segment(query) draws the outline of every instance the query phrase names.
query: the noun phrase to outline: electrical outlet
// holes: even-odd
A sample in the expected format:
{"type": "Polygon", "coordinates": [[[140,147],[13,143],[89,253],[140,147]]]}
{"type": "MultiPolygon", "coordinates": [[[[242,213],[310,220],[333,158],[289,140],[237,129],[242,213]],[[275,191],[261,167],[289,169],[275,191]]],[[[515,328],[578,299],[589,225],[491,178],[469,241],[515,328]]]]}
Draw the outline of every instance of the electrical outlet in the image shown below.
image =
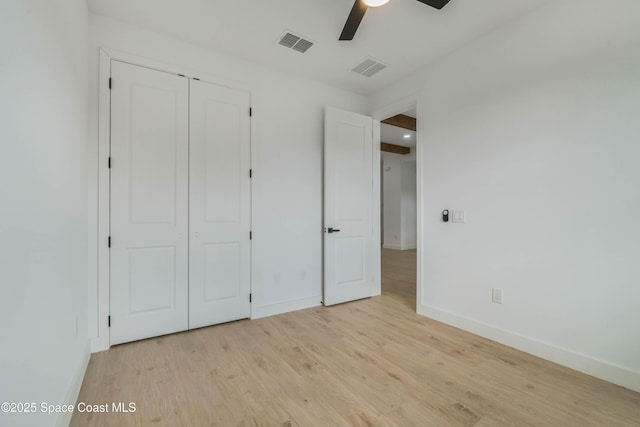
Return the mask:
{"type": "Polygon", "coordinates": [[[492,302],[495,303],[499,304],[503,304],[503,290],[501,289],[493,288],[492,291],[492,302]]]}

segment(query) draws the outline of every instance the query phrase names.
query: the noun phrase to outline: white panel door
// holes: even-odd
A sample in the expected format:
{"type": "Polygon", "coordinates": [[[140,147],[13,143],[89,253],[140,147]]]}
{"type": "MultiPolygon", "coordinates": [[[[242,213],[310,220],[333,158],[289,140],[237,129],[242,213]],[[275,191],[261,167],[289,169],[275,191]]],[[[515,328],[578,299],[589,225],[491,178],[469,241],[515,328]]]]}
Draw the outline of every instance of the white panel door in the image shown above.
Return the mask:
{"type": "Polygon", "coordinates": [[[186,78],[112,60],[111,73],[113,83],[111,97],[111,189],[110,312],[111,318],[110,343],[116,344],[186,330],[188,325],[188,82],[186,78]]]}
{"type": "Polygon", "coordinates": [[[189,327],[194,328],[246,318],[250,316],[250,155],[250,93],[192,80],[190,96],[190,192],[189,327]]]}
{"type": "Polygon", "coordinates": [[[328,108],[325,113],[324,180],[324,305],[331,305],[372,296],[375,289],[375,279],[374,268],[379,268],[379,260],[374,260],[374,249],[373,210],[380,207],[373,207],[373,173],[374,167],[373,144],[373,118],[349,112],[328,108]]]}

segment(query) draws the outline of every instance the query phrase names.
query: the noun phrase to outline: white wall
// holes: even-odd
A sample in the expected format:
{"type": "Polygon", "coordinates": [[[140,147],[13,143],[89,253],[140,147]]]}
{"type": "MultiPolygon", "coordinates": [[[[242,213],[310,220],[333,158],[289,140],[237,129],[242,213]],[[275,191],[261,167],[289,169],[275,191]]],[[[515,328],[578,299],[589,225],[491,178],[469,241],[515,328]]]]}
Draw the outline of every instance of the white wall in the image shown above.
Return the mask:
{"type": "Polygon", "coordinates": [[[383,247],[387,249],[405,250],[416,249],[416,172],[415,151],[408,155],[401,155],[390,153],[382,153],[383,163],[382,183],[383,193],[383,247]]]}
{"type": "Polygon", "coordinates": [[[417,136],[421,146],[424,247],[422,259],[424,274],[418,311],[427,315],[608,380],[640,391],[640,226],[636,218],[640,208],[639,182],[640,136],[640,3],[635,0],[568,0],[549,3],[532,14],[487,35],[398,84],[369,97],[371,111],[418,91],[423,132],[417,136]],[[467,224],[441,223],[440,212],[445,208],[467,210],[467,224]],[[504,289],[504,305],[491,303],[492,287],[504,289]]]}
{"type": "Polygon", "coordinates": [[[401,183],[400,187],[401,191],[400,199],[402,212],[401,219],[401,250],[416,249],[417,239],[417,228],[416,183],[416,161],[404,161],[401,166],[401,183]]]}
{"type": "Polygon", "coordinates": [[[397,162],[390,162],[386,153],[383,153],[383,162],[382,185],[383,193],[382,197],[383,201],[383,237],[384,235],[383,247],[389,249],[400,249],[401,239],[401,217],[402,213],[401,206],[401,163],[397,162]]]}
{"type": "MultiPolygon", "coordinates": [[[[52,404],[74,403],[89,355],[86,324],[87,222],[86,142],[87,132],[87,30],[88,15],[85,0],[3,0],[0,9],[0,140],[1,147],[0,168],[0,325],[2,341],[0,355],[0,402],[48,402],[52,404]]],[[[37,414],[0,415],[0,424],[15,426],[42,426],[68,423],[68,416],[37,414]]]]}
{"type": "MultiPolygon", "coordinates": [[[[220,83],[252,89],[254,131],[252,135],[253,181],[253,230],[252,269],[253,316],[258,317],[320,304],[322,288],[322,170],[323,118],[324,107],[331,106],[362,113],[366,107],[364,97],[313,82],[278,73],[155,33],[98,15],[90,15],[92,68],[91,75],[93,117],[97,117],[98,69],[98,48],[103,47],[113,49],[176,67],[214,77],[220,83]]],[[[96,157],[97,137],[97,123],[95,119],[91,126],[90,150],[96,157]]],[[[94,265],[90,290],[92,308],[96,305],[96,278],[94,265]]],[[[96,336],[96,322],[104,323],[104,319],[97,319],[93,312],[91,332],[96,336]]],[[[93,169],[92,179],[94,183],[97,172],[93,169]]],[[[95,184],[90,196],[95,199],[95,184]]],[[[91,232],[96,233],[94,223],[91,232]]]]}

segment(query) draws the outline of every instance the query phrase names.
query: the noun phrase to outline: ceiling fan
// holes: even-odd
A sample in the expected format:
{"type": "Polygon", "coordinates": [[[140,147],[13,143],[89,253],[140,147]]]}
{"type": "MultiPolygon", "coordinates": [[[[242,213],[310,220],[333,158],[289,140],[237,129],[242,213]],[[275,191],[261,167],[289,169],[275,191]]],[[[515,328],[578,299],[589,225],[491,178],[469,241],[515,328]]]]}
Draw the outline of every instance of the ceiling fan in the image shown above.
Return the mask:
{"type": "MultiPolygon", "coordinates": [[[[355,0],[354,4],[339,38],[340,41],[344,41],[353,40],[356,32],[365,14],[369,7],[377,7],[385,4],[390,0],[355,0]]],[[[420,2],[440,10],[451,0],[418,0],[420,2]]]]}

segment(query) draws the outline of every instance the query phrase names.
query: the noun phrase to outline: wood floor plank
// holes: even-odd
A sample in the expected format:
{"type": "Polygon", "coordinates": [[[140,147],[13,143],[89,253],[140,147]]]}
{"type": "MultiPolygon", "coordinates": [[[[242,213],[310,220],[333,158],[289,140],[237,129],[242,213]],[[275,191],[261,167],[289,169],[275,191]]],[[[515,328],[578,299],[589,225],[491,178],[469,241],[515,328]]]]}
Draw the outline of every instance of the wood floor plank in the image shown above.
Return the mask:
{"type": "Polygon", "coordinates": [[[92,355],[78,401],[87,403],[136,402],[135,413],[74,413],[71,426],[409,426],[414,425],[491,427],[500,426],[640,426],[640,394],[588,376],[415,314],[415,251],[383,250],[383,285],[382,296],[331,307],[320,307],[253,321],[242,321],[116,346],[105,352],[92,355]]]}

